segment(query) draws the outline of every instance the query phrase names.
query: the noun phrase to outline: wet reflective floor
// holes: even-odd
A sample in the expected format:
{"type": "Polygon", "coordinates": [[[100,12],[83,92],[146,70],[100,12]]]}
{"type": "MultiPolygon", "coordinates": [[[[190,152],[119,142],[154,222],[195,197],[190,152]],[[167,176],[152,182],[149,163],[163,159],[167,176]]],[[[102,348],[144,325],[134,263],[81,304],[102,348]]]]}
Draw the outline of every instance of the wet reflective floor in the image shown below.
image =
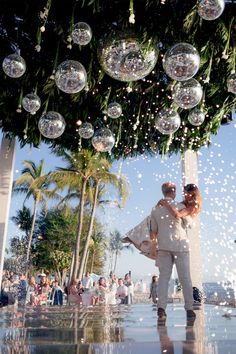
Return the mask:
{"type": "Polygon", "coordinates": [[[14,308],[0,308],[0,353],[5,354],[21,353],[56,354],[75,354],[157,354],[161,353],[174,354],[227,354],[236,354],[236,309],[219,306],[205,305],[196,310],[197,317],[195,323],[187,323],[185,311],[182,304],[168,304],[166,323],[157,321],[156,308],[148,304],[139,304],[130,306],[116,306],[104,307],[100,306],[79,308],[66,306],[62,307],[14,308]]]}

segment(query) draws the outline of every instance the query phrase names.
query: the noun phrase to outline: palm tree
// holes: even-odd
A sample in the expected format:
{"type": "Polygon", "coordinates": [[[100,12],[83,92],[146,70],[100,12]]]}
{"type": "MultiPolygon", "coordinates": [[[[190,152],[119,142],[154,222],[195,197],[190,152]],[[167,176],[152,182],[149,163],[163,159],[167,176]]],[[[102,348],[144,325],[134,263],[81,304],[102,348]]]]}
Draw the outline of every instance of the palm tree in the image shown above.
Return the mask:
{"type": "Polygon", "coordinates": [[[105,186],[110,185],[114,187],[118,190],[119,196],[122,200],[123,203],[126,198],[128,193],[127,186],[127,181],[123,175],[110,172],[111,167],[112,165],[110,161],[105,158],[100,157],[100,166],[96,169],[91,177],[90,182],[92,182],[92,187],[94,188],[94,192],[91,211],[90,219],[89,228],[83,252],[79,266],[78,277],[80,280],[83,274],[85,263],[88,248],[92,233],[95,214],[98,202],[98,194],[100,187],[104,192],[105,186]]]}
{"type": "Polygon", "coordinates": [[[90,273],[93,273],[94,271],[94,267],[96,252],[99,248],[101,245],[104,249],[106,245],[105,242],[105,236],[103,232],[96,232],[91,236],[92,242],[93,240],[91,248],[92,250],[91,258],[91,262],[90,273]]]}
{"type": "Polygon", "coordinates": [[[26,273],[28,272],[29,266],[29,262],[31,250],[32,240],[38,208],[40,203],[42,203],[42,207],[45,212],[46,210],[46,202],[47,198],[56,198],[58,197],[55,190],[48,190],[49,184],[47,180],[47,175],[44,175],[43,171],[44,165],[44,160],[41,160],[38,166],[31,160],[25,160],[21,163],[25,166],[21,172],[21,176],[13,183],[13,192],[26,194],[25,200],[24,202],[32,196],[34,201],[33,214],[31,227],[28,239],[28,243],[26,261],[26,273]]]}
{"type": "Polygon", "coordinates": [[[16,216],[11,217],[11,219],[19,228],[21,230],[24,232],[27,239],[28,241],[32,225],[32,216],[30,208],[29,208],[24,205],[23,204],[23,208],[19,210],[17,210],[16,215],[16,216]]]}
{"type": "MultiPolygon", "coordinates": [[[[83,264],[85,262],[89,241],[93,227],[93,224],[99,191],[101,188],[101,181],[106,184],[110,177],[110,181],[115,180],[115,173],[109,177],[108,171],[111,166],[111,162],[106,158],[101,156],[101,154],[86,150],[82,150],[77,153],[72,153],[71,155],[65,152],[63,154],[63,159],[67,164],[66,168],[57,168],[57,171],[50,173],[49,178],[56,184],[58,188],[63,189],[68,185],[68,195],[64,199],[64,201],[72,198],[79,198],[77,232],[73,257],[73,261],[71,266],[72,270],[70,274],[72,278],[78,276],[81,237],[83,227],[84,207],[90,202],[92,206],[89,229],[88,234],[89,238],[87,244],[85,244],[86,251],[84,256],[82,256],[83,264]]],[[[126,186],[122,178],[116,177],[116,182],[113,182],[118,186],[119,184],[119,190],[125,190],[126,186]]]]}
{"type": "Polygon", "coordinates": [[[111,270],[114,274],[115,273],[117,264],[117,260],[119,255],[124,249],[129,249],[127,250],[133,251],[133,249],[131,245],[124,245],[122,242],[122,237],[119,231],[118,230],[114,230],[116,231],[110,233],[110,252],[111,250],[112,254],[115,254],[115,258],[113,270],[112,267],[112,263],[114,262],[111,262],[111,270]]]}

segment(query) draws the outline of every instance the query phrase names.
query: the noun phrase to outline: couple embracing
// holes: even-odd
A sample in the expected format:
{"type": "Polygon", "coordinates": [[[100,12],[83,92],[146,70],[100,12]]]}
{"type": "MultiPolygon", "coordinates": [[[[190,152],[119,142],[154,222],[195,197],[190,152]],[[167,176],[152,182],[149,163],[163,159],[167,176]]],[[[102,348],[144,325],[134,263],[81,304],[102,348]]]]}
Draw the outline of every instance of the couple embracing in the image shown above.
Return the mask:
{"type": "Polygon", "coordinates": [[[158,306],[158,316],[160,320],[166,320],[166,314],[165,310],[167,305],[169,280],[171,276],[173,266],[175,263],[180,283],[182,286],[185,304],[185,308],[187,315],[187,320],[194,320],[196,316],[193,310],[193,291],[190,273],[190,247],[187,235],[187,228],[191,227],[194,217],[201,211],[201,196],[198,187],[194,184],[187,184],[184,188],[184,200],[180,203],[175,202],[176,192],[176,185],[170,182],[167,182],[162,185],[162,191],[164,198],[158,202],[157,206],[152,210],[150,224],[150,238],[153,243],[157,245],[157,249],[156,264],[159,269],[159,280],[157,306],[158,306]]]}

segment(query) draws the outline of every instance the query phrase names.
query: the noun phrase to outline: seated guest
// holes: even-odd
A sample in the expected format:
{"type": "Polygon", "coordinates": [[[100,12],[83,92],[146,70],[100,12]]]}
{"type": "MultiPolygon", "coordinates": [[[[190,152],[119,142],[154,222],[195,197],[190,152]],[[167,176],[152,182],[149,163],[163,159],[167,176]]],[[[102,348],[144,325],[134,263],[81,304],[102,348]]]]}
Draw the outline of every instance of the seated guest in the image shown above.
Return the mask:
{"type": "Polygon", "coordinates": [[[18,287],[18,305],[23,306],[26,304],[27,288],[27,283],[25,274],[21,274],[20,277],[20,281],[18,287]]]}
{"type": "Polygon", "coordinates": [[[108,301],[110,305],[116,305],[117,301],[116,303],[116,295],[118,284],[118,282],[115,274],[113,273],[111,273],[110,278],[110,286],[109,284],[110,292],[109,301],[108,301]]]}
{"type": "Polygon", "coordinates": [[[132,281],[129,273],[128,272],[125,276],[124,281],[124,285],[127,286],[128,290],[128,304],[132,304],[133,303],[134,289],[134,285],[132,281]]]}
{"type": "Polygon", "coordinates": [[[0,295],[0,307],[11,305],[15,303],[15,298],[11,293],[6,291],[5,289],[6,283],[6,279],[3,279],[2,282],[1,290],[0,295]]]}
{"type": "Polygon", "coordinates": [[[98,302],[98,286],[96,281],[93,281],[93,286],[91,290],[90,291],[92,296],[91,301],[91,305],[96,305],[98,302]]]}
{"type": "Polygon", "coordinates": [[[116,295],[119,300],[120,298],[120,304],[128,304],[128,289],[126,285],[125,286],[122,278],[119,278],[118,281],[118,285],[116,295]]]}
{"type": "Polygon", "coordinates": [[[107,286],[106,279],[104,277],[100,277],[98,281],[98,303],[101,304],[108,304],[108,298],[110,291],[108,287],[107,286]]]}
{"type": "Polygon", "coordinates": [[[47,304],[47,300],[50,292],[51,290],[48,279],[47,280],[46,274],[42,273],[41,276],[40,282],[37,287],[37,290],[39,302],[40,305],[47,304]]]}
{"type": "Polygon", "coordinates": [[[26,303],[33,306],[38,305],[39,302],[38,297],[38,287],[34,276],[31,276],[29,280],[28,285],[27,292],[26,303]]]}
{"type": "Polygon", "coordinates": [[[56,279],[53,283],[52,291],[50,295],[51,305],[63,305],[63,292],[60,286],[59,285],[57,280],[56,279]]]}
{"type": "Polygon", "coordinates": [[[82,304],[82,299],[81,295],[82,291],[81,284],[78,284],[78,280],[74,278],[73,278],[70,283],[68,289],[68,301],[69,305],[78,305],[82,304]]]}
{"type": "Polygon", "coordinates": [[[91,277],[89,272],[86,272],[84,277],[82,279],[82,284],[85,291],[86,291],[90,290],[93,286],[93,281],[92,277],[91,277]]]}

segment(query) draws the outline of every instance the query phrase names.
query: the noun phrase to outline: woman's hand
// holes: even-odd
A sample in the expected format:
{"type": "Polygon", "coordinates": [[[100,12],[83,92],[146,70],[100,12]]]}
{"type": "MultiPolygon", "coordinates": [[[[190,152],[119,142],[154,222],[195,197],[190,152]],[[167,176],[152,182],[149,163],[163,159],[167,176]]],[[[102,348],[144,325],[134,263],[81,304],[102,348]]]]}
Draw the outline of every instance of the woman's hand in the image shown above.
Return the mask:
{"type": "Polygon", "coordinates": [[[160,199],[162,200],[159,200],[156,206],[159,207],[163,207],[167,205],[167,201],[164,199],[160,199]]]}

